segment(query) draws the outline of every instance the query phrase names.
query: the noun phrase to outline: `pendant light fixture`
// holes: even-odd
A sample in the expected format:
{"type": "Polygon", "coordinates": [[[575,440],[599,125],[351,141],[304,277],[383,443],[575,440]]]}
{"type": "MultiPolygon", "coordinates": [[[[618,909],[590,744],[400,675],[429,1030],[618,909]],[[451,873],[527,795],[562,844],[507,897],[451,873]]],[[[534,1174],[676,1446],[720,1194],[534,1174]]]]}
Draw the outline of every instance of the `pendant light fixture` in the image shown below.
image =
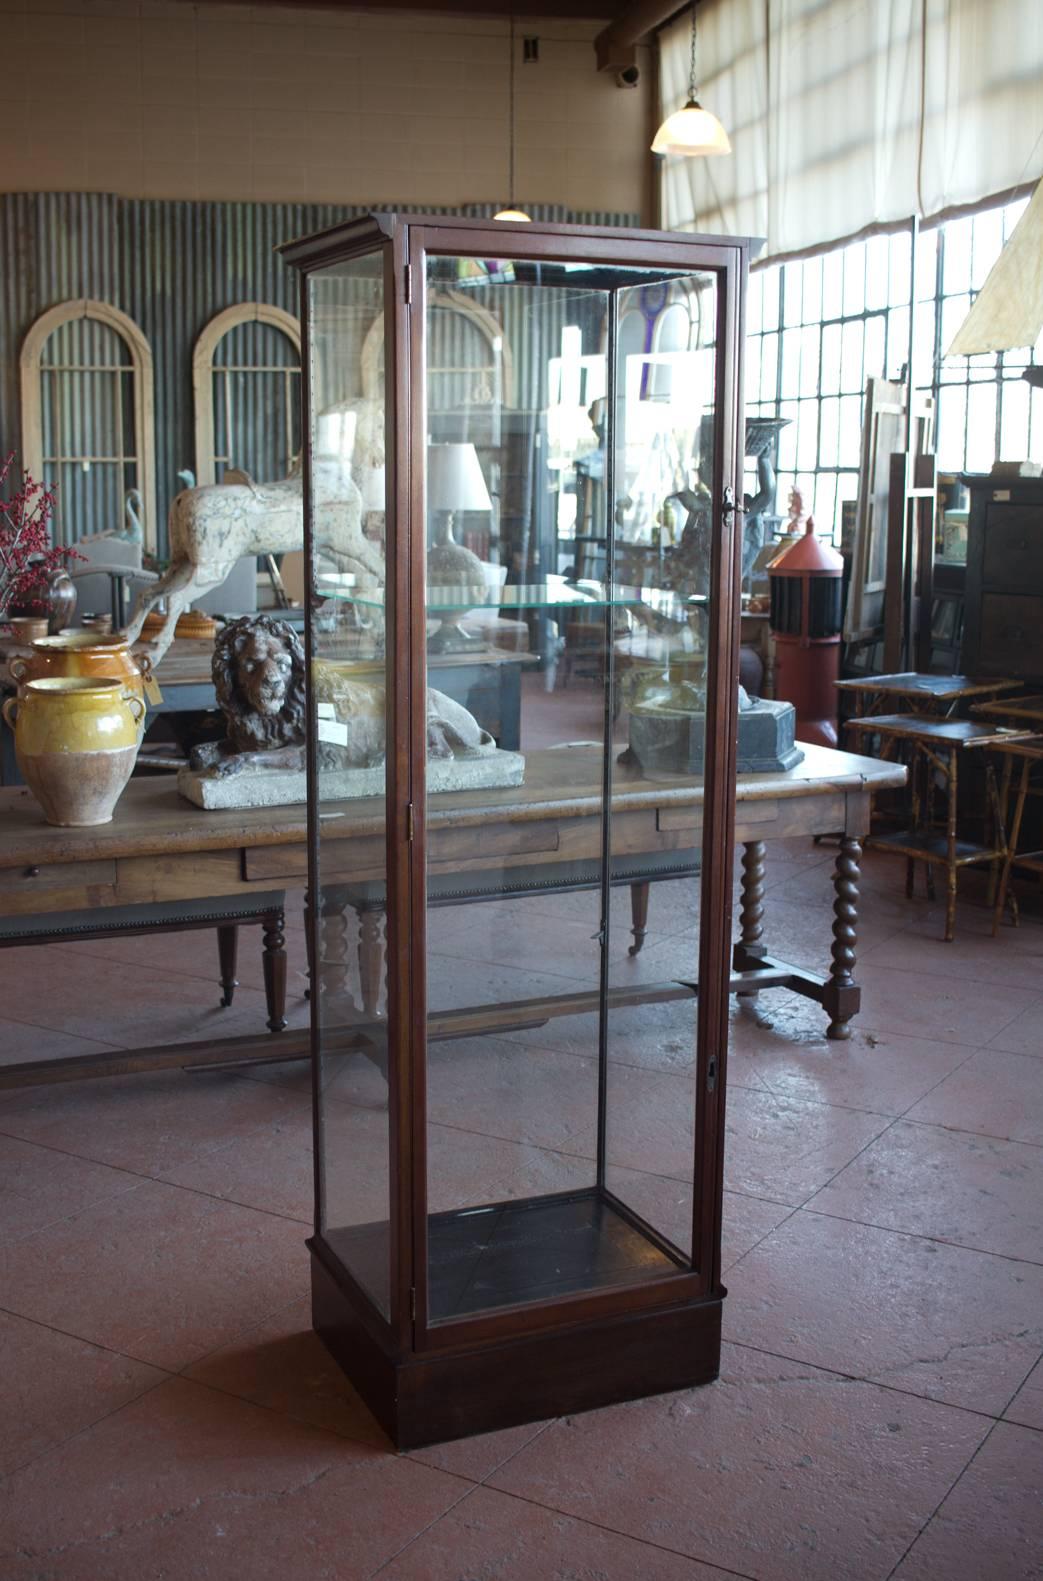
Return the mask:
{"type": "Polygon", "coordinates": [[[680,154],[688,156],[711,156],[731,153],[731,145],[726,131],[716,116],[701,106],[696,96],[696,0],[693,0],[691,19],[690,60],[688,96],[685,106],[666,118],[660,126],[651,145],[652,152],[658,154],[680,154]]]}
{"type": "Polygon", "coordinates": [[[509,87],[509,179],[508,188],[509,194],[508,205],[493,216],[495,221],[518,223],[531,223],[531,217],[516,207],[515,200],[515,79],[516,63],[514,15],[512,9],[510,17],[510,64],[509,87]]]}

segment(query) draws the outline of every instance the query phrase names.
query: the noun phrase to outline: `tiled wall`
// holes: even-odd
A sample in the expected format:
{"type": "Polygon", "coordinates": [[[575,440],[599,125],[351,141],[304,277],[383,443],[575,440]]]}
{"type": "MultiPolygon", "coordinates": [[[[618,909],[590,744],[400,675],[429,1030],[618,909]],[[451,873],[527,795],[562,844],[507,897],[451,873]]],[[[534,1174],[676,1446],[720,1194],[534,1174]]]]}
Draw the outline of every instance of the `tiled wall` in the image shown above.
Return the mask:
{"type": "MultiPolygon", "coordinates": [[[[494,20],[244,5],[195,4],[174,0],[0,0],[0,191],[109,191],[125,197],[437,205],[507,200],[509,47],[506,23],[494,20]]],[[[550,18],[517,23],[517,197],[523,201],[648,214],[650,187],[648,152],[651,80],[647,59],[638,88],[624,91],[595,69],[592,41],[601,24],[550,18]],[[539,37],[540,62],[521,65],[521,35],[539,37]]]]}

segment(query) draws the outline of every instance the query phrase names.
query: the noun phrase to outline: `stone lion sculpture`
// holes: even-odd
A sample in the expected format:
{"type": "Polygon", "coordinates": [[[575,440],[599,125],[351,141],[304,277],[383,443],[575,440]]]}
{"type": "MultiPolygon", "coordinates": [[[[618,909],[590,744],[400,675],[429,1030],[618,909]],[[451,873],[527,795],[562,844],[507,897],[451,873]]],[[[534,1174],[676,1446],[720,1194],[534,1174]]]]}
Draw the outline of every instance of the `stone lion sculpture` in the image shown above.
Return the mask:
{"type": "MultiPolygon", "coordinates": [[[[216,641],[212,667],[216,698],[226,720],[226,739],[194,749],[189,767],[209,777],[221,778],[247,770],[303,770],[306,730],[304,649],[295,631],[285,622],[268,615],[246,616],[227,624],[216,641]]],[[[343,667],[318,660],[314,666],[316,699],[319,713],[319,761],[324,769],[354,769],[381,766],[386,758],[386,699],[383,685],[352,678],[343,667]]],[[[495,751],[495,741],[463,706],[435,689],[427,689],[427,752],[429,759],[474,758],[495,751]]]]}
{"type": "MultiPolygon", "coordinates": [[[[328,768],[368,768],[383,765],[386,755],[386,708],[385,687],[378,682],[368,682],[352,677],[343,666],[317,661],[314,666],[315,692],[319,708],[320,764],[328,768]],[[335,723],[324,732],[324,712],[335,723]]],[[[434,688],[427,688],[427,756],[429,760],[475,758],[496,750],[494,740],[462,705],[434,688]]]]}
{"type": "Polygon", "coordinates": [[[214,777],[223,777],[249,768],[303,769],[305,732],[305,656],[299,636],[287,622],[267,615],[246,616],[229,623],[216,639],[212,668],[216,697],[225,719],[226,739],[194,749],[189,766],[214,777]]]}

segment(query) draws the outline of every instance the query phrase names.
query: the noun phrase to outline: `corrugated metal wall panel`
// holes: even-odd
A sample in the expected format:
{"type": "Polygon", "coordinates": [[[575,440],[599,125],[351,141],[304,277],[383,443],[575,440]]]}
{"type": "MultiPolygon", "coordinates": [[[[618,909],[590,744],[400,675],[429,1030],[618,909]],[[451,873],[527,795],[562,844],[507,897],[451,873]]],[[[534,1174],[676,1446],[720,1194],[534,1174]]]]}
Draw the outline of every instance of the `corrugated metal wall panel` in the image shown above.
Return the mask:
{"type": "MultiPolygon", "coordinates": [[[[326,204],[207,203],[122,199],[108,194],[19,193],[0,196],[0,448],[20,450],[19,354],[26,332],[40,314],[61,301],[88,296],[119,307],[139,325],[151,346],[154,362],[156,472],[159,542],[164,547],[166,514],[182,468],[195,468],[191,372],[192,350],[199,333],[215,314],[242,301],[261,300],[297,313],[296,278],[274,250],[282,242],[347,220],[370,209],[326,204]]],[[[63,480],[62,536],[68,541],[110,527],[122,516],[122,491],[113,468],[72,469],[63,480]]],[[[547,221],[636,225],[638,216],[601,213],[571,213],[558,205],[532,205],[532,217],[547,221]]],[[[259,474],[275,462],[275,441],[253,446],[254,464],[259,474]]],[[[435,211],[490,218],[496,211],[495,204],[435,211]]],[[[535,370],[516,367],[517,399],[527,392],[535,370]]],[[[84,435],[96,431],[100,408],[82,422],[84,435]]],[[[261,422],[260,409],[248,418],[261,422]]]]}

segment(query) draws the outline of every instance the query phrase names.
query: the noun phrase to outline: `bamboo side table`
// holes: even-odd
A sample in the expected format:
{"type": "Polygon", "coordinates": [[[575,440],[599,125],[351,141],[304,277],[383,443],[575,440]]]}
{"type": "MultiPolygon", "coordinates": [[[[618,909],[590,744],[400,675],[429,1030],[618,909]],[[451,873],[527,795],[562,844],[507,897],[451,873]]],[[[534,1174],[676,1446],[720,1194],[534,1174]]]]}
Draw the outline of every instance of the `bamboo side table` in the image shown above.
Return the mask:
{"type": "MultiPolygon", "coordinates": [[[[1032,769],[1043,762],[1043,734],[1024,739],[998,742],[993,746],[1004,758],[1003,786],[1009,787],[1014,760],[1021,760],[1021,770],[1005,855],[1001,869],[995,898],[993,918],[993,936],[997,934],[1008,894],[1012,866],[1024,867],[1043,875],[1043,850],[1030,851],[1019,854],[1017,850],[1025,804],[1030,791],[1030,780],[1032,769]]],[[[1013,918],[1016,926],[1018,919],[1016,898],[1011,894],[1013,918]]]]}
{"type": "Polygon", "coordinates": [[[910,714],[869,716],[848,721],[850,730],[879,734],[885,746],[892,749],[903,741],[912,749],[909,770],[912,811],[912,827],[893,833],[871,836],[869,845],[906,857],[906,894],[912,896],[916,861],[926,865],[928,896],[934,898],[933,867],[942,866],[946,874],[946,913],[944,942],[953,942],[959,868],[986,862],[997,867],[1009,857],[1003,810],[992,765],[986,764],[986,782],[992,839],[979,844],[957,838],[958,790],[958,761],[961,751],[993,747],[1031,736],[1028,730],[1010,730],[976,721],[930,718],[910,714]],[[935,773],[942,777],[946,795],[944,832],[934,817],[935,773]]]}
{"type": "MultiPolygon", "coordinates": [[[[1003,693],[1021,690],[1023,682],[1012,679],[976,679],[962,675],[939,675],[914,672],[843,679],[835,683],[839,691],[852,693],[863,712],[859,717],[864,718],[883,711],[886,706],[903,705],[911,715],[949,718],[960,701],[973,698],[991,698],[1003,693]]],[[[857,721],[848,720],[847,727],[853,726],[857,721]]]]}

